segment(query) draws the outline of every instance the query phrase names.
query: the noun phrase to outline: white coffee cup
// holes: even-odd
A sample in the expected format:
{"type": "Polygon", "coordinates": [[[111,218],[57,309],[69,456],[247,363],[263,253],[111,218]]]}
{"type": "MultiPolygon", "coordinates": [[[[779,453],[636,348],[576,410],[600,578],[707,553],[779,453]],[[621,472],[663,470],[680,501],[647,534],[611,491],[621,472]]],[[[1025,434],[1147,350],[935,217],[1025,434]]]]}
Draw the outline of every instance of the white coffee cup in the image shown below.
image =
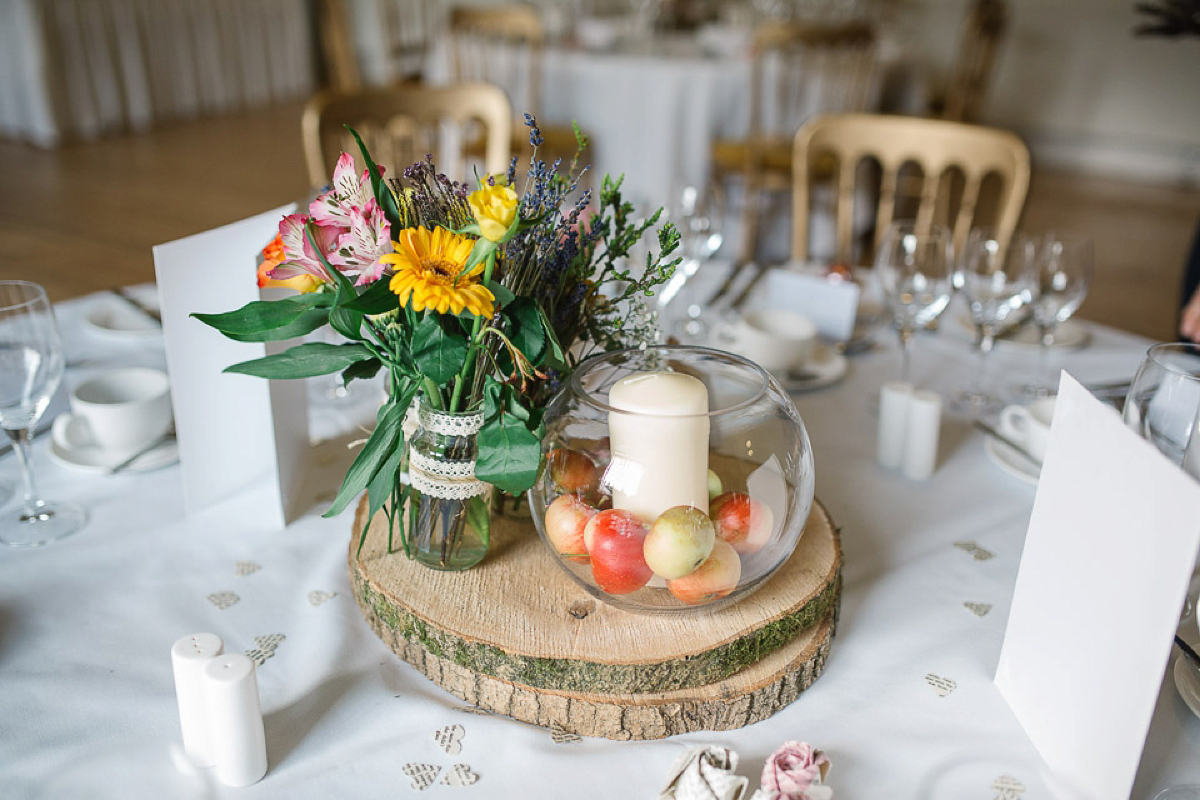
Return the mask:
{"type": "Polygon", "coordinates": [[[1000,432],[1020,445],[1039,460],[1043,459],[1046,452],[1055,405],[1055,397],[1047,397],[1035,401],[1027,406],[1007,406],[1000,413],[1000,432]]]}
{"type": "Polygon", "coordinates": [[[70,405],[74,417],[85,425],[90,438],[100,448],[116,453],[132,453],[162,437],[170,428],[172,416],[168,377],[163,371],[146,368],[124,368],[105,372],[81,383],[71,392],[70,405]]]}
{"type": "Polygon", "coordinates": [[[801,367],[812,358],[817,336],[817,328],[811,320],[799,314],[779,309],[759,309],[749,311],[738,317],[725,320],[716,326],[714,337],[717,346],[743,356],[772,372],[801,367]]]}

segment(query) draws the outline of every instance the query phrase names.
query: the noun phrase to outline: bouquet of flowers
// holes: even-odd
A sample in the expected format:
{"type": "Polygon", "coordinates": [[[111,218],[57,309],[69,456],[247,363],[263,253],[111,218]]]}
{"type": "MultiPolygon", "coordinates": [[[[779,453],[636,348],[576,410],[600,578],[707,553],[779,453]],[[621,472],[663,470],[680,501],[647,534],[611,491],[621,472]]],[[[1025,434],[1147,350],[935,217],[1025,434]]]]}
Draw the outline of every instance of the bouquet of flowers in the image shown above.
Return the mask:
{"type": "Polygon", "coordinates": [[[638,223],[620,193],[621,181],[604,178],[598,197],[577,190],[581,174],[574,161],[565,172],[536,158],[541,136],[534,120],[526,115],[534,150],[519,193],[516,158],[505,174],[485,176],[474,190],[438,174],[430,156],[405,170],[401,179],[387,179],[354,131],[366,169],[358,174],[350,154],[341,154],[330,187],[312,202],[307,213],[285,216],[259,267],[260,285],[285,285],[300,292],[282,299],[253,302],[230,313],[194,315],[226,336],[240,341],[277,341],[303,336],[328,324],[346,343],[306,342],[275,355],[233,365],[227,371],[274,379],[293,379],[340,373],[345,382],[386,373],[387,398],[378,412],[376,426],[352,464],[326,516],[337,515],[365,490],[371,519],[381,509],[387,516],[390,534],[398,532],[405,552],[439,568],[457,568],[462,560],[476,562],[487,550],[490,486],[515,496],[532,486],[541,468],[542,411],[551,394],[581,359],[595,352],[648,344],[656,334],[655,320],[644,300],[674,272],[679,235],[668,221],[658,231],[658,252],[648,251],[641,269],[631,269],[629,251],[658,222],[659,212],[638,223]],[[468,524],[482,542],[472,555],[462,539],[468,524]]]}

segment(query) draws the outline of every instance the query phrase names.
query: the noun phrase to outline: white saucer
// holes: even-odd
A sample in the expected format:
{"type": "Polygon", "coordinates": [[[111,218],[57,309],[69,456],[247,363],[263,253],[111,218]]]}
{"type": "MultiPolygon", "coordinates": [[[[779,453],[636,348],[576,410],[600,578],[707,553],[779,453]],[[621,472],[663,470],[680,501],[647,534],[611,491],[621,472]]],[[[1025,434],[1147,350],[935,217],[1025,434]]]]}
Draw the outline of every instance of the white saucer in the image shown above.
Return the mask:
{"type": "MultiPolygon", "coordinates": [[[[80,427],[75,416],[69,413],[62,413],[55,419],[52,429],[52,439],[49,450],[52,459],[64,466],[95,474],[108,474],[108,470],[125,460],[127,455],[109,451],[89,442],[87,432],[80,427]]],[[[178,444],[173,438],[141,456],[122,471],[134,473],[155,470],[177,462],[179,458],[178,444]]]]}
{"type": "Polygon", "coordinates": [[[848,370],[848,359],[824,343],[819,343],[814,347],[813,359],[806,363],[803,369],[804,377],[797,377],[795,372],[779,372],[773,373],[788,393],[801,393],[823,388],[836,384],[844,378],[848,370]]]}
{"type": "MultiPolygon", "coordinates": [[[[1057,325],[1053,349],[1076,349],[1084,347],[1090,340],[1090,330],[1082,320],[1069,319],[1057,325]]],[[[1025,348],[1039,348],[1041,344],[1039,329],[1033,324],[1018,325],[1003,332],[996,338],[997,344],[1010,345],[1025,348]]],[[[961,313],[955,317],[956,326],[960,332],[975,336],[975,327],[968,313],[961,313]]]]}
{"type": "Polygon", "coordinates": [[[162,327],[145,315],[118,298],[106,295],[98,298],[91,304],[84,316],[83,322],[85,327],[93,333],[104,338],[124,340],[144,340],[162,336],[162,327]]]}
{"type": "Polygon", "coordinates": [[[1026,483],[1036,486],[1040,475],[1040,469],[1032,464],[1008,445],[989,436],[985,440],[984,448],[988,456],[1004,471],[1026,483]]]}
{"type": "Polygon", "coordinates": [[[1173,672],[1175,685],[1181,697],[1192,712],[1200,717],[1200,671],[1191,666],[1186,656],[1181,654],[1177,656],[1173,672]]]}

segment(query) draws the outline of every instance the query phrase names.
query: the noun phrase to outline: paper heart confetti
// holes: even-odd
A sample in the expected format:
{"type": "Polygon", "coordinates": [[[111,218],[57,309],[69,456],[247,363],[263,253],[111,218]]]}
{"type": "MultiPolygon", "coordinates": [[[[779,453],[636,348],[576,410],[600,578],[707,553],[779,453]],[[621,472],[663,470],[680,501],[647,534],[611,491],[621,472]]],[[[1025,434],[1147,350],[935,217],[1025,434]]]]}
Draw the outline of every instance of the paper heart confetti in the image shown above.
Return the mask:
{"type": "Polygon", "coordinates": [[[1002,775],[993,782],[993,789],[998,792],[994,800],[1018,800],[1025,793],[1026,789],[1024,785],[1014,777],[1006,775],[1002,775]]]}
{"type": "Polygon", "coordinates": [[[557,744],[572,743],[582,741],[580,736],[565,729],[558,725],[552,725],[551,730],[552,741],[557,744]]]}
{"type": "Polygon", "coordinates": [[[659,794],[659,800],[737,800],[745,796],[748,779],[735,773],[739,754],[726,748],[711,746],[689,750],[681,755],[673,767],[670,778],[659,794]]]}
{"type": "Polygon", "coordinates": [[[974,614],[979,617],[984,617],[991,611],[992,604],[973,602],[968,601],[963,604],[965,608],[974,614]]]}
{"type": "Polygon", "coordinates": [[[441,781],[442,784],[450,786],[468,786],[476,783],[479,779],[479,775],[472,770],[467,764],[455,764],[449,768],[441,781]]]}
{"type": "Polygon", "coordinates": [[[423,791],[433,784],[441,770],[438,766],[432,764],[414,763],[408,763],[403,766],[402,770],[411,780],[412,788],[418,791],[423,791]]]}
{"type": "Polygon", "coordinates": [[[269,659],[274,656],[275,650],[266,651],[256,648],[244,651],[244,655],[253,661],[255,665],[260,667],[269,659]]]}
{"type": "Polygon", "coordinates": [[[955,542],[954,546],[971,554],[977,561],[984,561],[993,558],[995,554],[972,541],[966,541],[964,542],[955,542]]]}
{"type": "Polygon", "coordinates": [[[236,593],[229,591],[211,593],[206,597],[214,606],[221,610],[224,610],[239,602],[240,598],[236,593]]]}
{"type": "Polygon", "coordinates": [[[438,745],[449,755],[456,755],[462,751],[462,740],[465,735],[465,729],[460,725],[449,725],[439,730],[434,733],[434,738],[438,745]]]}
{"type": "Polygon", "coordinates": [[[956,682],[951,679],[935,675],[931,673],[925,676],[926,683],[941,697],[945,697],[951,693],[957,686],[956,682]]]}
{"type": "Polygon", "coordinates": [[[308,599],[310,604],[316,607],[321,605],[331,599],[336,597],[337,593],[317,590],[309,592],[308,599]]]}
{"type": "Polygon", "coordinates": [[[250,575],[260,570],[261,566],[255,562],[245,561],[240,561],[235,564],[235,575],[242,577],[250,575]]]}
{"type": "Polygon", "coordinates": [[[286,636],[282,634],[272,634],[255,637],[257,647],[252,649],[247,650],[243,653],[254,662],[257,666],[261,666],[274,655],[278,645],[286,639],[286,636]]]}

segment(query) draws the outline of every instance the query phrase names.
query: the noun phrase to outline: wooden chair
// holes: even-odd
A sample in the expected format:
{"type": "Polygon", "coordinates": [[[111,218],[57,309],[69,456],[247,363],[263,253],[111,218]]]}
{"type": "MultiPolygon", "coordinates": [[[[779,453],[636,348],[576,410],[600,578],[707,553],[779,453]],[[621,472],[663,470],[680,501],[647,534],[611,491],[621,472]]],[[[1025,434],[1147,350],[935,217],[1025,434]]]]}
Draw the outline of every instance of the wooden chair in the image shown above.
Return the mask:
{"type": "Polygon", "coordinates": [[[766,192],[788,190],[792,177],[792,145],[795,132],[806,119],[818,113],[865,110],[870,103],[876,75],[876,35],[871,24],[860,22],[832,23],[766,23],[756,30],[753,43],[747,135],[744,139],[716,141],[712,151],[713,171],[718,178],[739,174],[742,182],[744,207],[741,217],[742,246],[737,259],[741,263],[753,260],[758,243],[759,213],[766,192]]]}
{"type": "Polygon", "coordinates": [[[540,119],[543,63],[542,59],[545,38],[543,24],[539,11],[531,5],[497,5],[489,6],[451,8],[448,26],[451,46],[453,78],[458,81],[486,81],[500,84],[509,90],[512,106],[519,116],[512,122],[512,152],[526,152],[529,147],[529,129],[524,123],[524,114],[529,113],[538,119],[544,142],[539,148],[539,156],[548,162],[561,157],[566,164],[576,153],[576,138],[573,129],[543,124],[540,119]]]}
{"type": "Polygon", "coordinates": [[[913,218],[919,223],[942,222],[952,227],[955,249],[961,249],[973,224],[994,224],[1001,240],[1006,242],[1017,227],[1027,194],[1030,175],[1029,151],[1021,139],[1009,131],[943,120],[868,114],[823,115],[804,125],[795,136],[794,153],[792,259],[802,262],[809,257],[810,192],[821,177],[821,170],[813,170],[816,164],[831,163],[836,194],[836,262],[848,266],[868,262],[892,219],[913,218]],[[866,167],[877,163],[879,174],[873,240],[855,260],[853,236],[854,201],[866,167]]]}
{"type": "MultiPolygon", "coordinates": [[[[433,27],[436,7],[435,0],[375,0],[368,9],[373,19],[387,60],[388,72],[396,82],[419,80],[422,76],[433,27]]],[[[317,33],[328,87],[338,91],[354,91],[364,86],[358,61],[354,24],[349,3],[345,0],[319,0],[317,11],[317,33]]]]}
{"type": "Polygon", "coordinates": [[[997,52],[1007,27],[1008,13],[1004,0],[974,0],[964,25],[955,62],[946,91],[941,114],[942,119],[977,123],[982,117],[982,111],[997,52]]]}
{"type": "Polygon", "coordinates": [[[349,124],[359,132],[377,162],[387,167],[391,176],[398,176],[404,168],[432,153],[440,171],[460,181],[469,178],[461,145],[474,134],[470,126],[482,126],[484,150],[481,174],[505,171],[509,165],[511,110],[503,90],[489,84],[424,85],[408,84],[382,89],[368,89],[355,92],[322,92],[309,101],[301,121],[309,179],[314,187],[328,184],[339,152],[351,152],[358,158],[358,149],[344,126],[349,124]],[[445,146],[459,145],[459,152],[446,152],[445,146]],[[464,169],[454,169],[454,163],[462,164],[464,169]]]}

